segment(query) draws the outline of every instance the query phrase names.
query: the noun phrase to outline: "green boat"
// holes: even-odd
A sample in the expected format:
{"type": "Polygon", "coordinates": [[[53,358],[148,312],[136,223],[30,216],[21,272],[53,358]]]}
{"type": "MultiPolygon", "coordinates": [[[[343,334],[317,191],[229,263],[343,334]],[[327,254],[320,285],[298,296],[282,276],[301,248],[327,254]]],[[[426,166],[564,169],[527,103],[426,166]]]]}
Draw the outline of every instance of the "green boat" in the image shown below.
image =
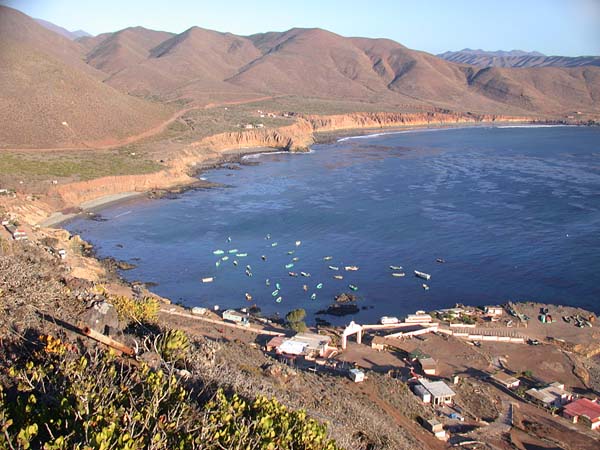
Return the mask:
{"type": "Polygon", "coordinates": [[[275,247],[279,244],[277,242],[273,242],[271,245],[271,247],[275,247]]]}
{"type": "Polygon", "coordinates": [[[220,266],[221,261],[219,260],[215,262],[215,266],[218,267],[220,266]]]}
{"type": "Polygon", "coordinates": [[[349,287],[351,290],[356,291],[358,290],[358,287],[352,284],[350,284],[349,287]]]}
{"type": "Polygon", "coordinates": [[[276,283],[275,285],[277,290],[280,290],[281,288],[281,287],[279,283],[276,283]]]}
{"type": "Polygon", "coordinates": [[[295,257],[291,259],[293,260],[292,261],[296,262],[299,261],[300,258],[299,257],[295,257]]]}
{"type": "Polygon", "coordinates": [[[270,286],[270,280],[268,279],[265,280],[265,285],[268,286],[270,286]]]}
{"type": "Polygon", "coordinates": [[[233,254],[238,252],[238,249],[232,249],[228,251],[228,253],[233,254]]]}
{"type": "Polygon", "coordinates": [[[223,261],[227,261],[229,258],[229,256],[224,256],[220,259],[223,261]]]}
{"type": "Polygon", "coordinates": [[[323,283],[319,283],[316,285],[316,289],[322,289],[323,285],[323,283]]]}
{"type": "Polygon", "coordinates": [[[213,251],[213,254],[216,255],[221,255],[225,253],[223,250],[218,249],[218,250],[213,251]]]}
{"type": "Polygon", "coordinates": [[[295,266],[294,265],[293,263],[288,263],[290,264],[286,264],[285,267],[286,269],[290,269],[295,266]]]}
{"type": "Polygon", "coordinates": [[[276,291],[275,289],[272,293],[273,298],[274,297],[277,297],[279,293],[279,292],[278,288],[276,291]]]}
{"type": "Polygon", "coordinates": [[[290,255],[294,254],[295,252],[293,249],[292,251],[288,251],[287,254],[290,255]]]}
{"type": "Polygon", "coordinates": [[[246,253],[238,253],[237,252],[236,257],[245,257],[249,255],[246,253]]]}

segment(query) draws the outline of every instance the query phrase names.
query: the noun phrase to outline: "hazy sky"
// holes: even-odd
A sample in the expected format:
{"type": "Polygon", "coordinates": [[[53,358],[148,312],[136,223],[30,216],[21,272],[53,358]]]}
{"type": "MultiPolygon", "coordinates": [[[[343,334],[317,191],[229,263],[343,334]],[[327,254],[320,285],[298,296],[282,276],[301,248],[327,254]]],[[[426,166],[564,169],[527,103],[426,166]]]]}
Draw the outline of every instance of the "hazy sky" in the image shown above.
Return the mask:
{"type": "Polygon", "coordinates": [[[359,36],[391,38],[409,47],[434,53],[465,48],[537,50],[549,55],[600,55],[600,0],[382,0],[308,0],[294,1],[272,0],[171,0],[165,1],[143,0],[108,0],[98,1],[76,0],[0,0],[0,3],[16,8],[33,17],[45,19],[70,30],[83,29],[93,34],[139,25],[149,28],[176,32],[180,32],[194,25],[211,29],[245,35],[267,31],[282,31],[294,27],[321,27],[345,36],[359,36]]]}

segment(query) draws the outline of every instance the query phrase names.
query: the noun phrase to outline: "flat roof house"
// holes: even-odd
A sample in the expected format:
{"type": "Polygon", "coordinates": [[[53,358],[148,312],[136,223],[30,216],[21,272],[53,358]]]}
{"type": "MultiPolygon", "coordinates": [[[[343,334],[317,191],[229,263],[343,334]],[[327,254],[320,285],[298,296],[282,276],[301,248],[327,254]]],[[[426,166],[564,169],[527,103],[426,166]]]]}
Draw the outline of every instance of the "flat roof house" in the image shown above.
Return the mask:
{"type": "Polygon", "coordinates": [[[563,416],[575,423],[581,422],[589,426],[593,430],[600,428],[600,403],[585,398],[581,398],[570,403],[565,406],[563,412],[563,416]]]}
{"type": "Polygon", "coordinates": [[[450,403],[456,394],[442,381],[431,381],[424,379],[419,380],[419,382],[431,395],[431,403],[435,405],[450,403]]]}
{"type": "Polygon", "coordinates": [[[436,375],[437,373],[437,364],[436,362],[433,358],[427,357],[423,358],[418,358],[419,363],[421,366],[423,373],[427,375],[436,375]]]}
{"type": "Polygon", "coordinates": [[[510,375],[505,372],[501,371],[494,374],[490,375],[490,378],[504,387],[508,389],[513,389],[517,388],[520,384],[520,380],[510,375]]]}
{"type": "Polygon", "coordinates": [[[548,408],[553,407],[559,408],[571,401],[573,397],[572,393],[564,389],[564,384],[558,382],[554,382],[547,387],[540,389],[533,388],[526,391],[526,395],[532,400],[548,408]]]}

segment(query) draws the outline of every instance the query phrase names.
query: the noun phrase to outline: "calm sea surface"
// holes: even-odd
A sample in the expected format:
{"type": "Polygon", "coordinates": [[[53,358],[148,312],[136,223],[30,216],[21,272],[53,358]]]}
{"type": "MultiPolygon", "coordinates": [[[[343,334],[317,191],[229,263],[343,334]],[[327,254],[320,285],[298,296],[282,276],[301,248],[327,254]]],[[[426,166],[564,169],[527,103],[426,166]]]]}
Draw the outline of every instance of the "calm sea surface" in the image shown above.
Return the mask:
{"type": "MultiPolygon", "coordinates": [[[[383,315],[402,315],[420,309],[448,308],[456,303],[479,304],[500,303],[509,300],[530,300],[577,305],[600,313],[600,129],[565,127],[501,127],[408,132],[342,140],[332,145],[315,145],[311,154],[266,154],[247,159],[261,164],[240,166],[240,170],[218,169],[202,175],[228,187],[188,192],[175,199],[130,201],[102,210],[103,222],[77,218],[66,226],[94,244],[100,256],[111,256],[137,264],[137,268],[123,273],[127,279],[158,283],[154,292],[190,306],[244,307],[254,302],[267,314],[305,307],[310,317],[351,284],[356,285],[362,311],[352,318],[362,322],[374,321],[383,315]],[[431,274],[427,292],[413,273],[415,269],[431,274]],[[390,265],[403,266],[404,278],[391,277],[390,265]],[[311,273],[310,278],[289,276],[288,271],[311,273]],[[342,270],[349,265],[360,266],[356,273],[342,270]],[[216,267],[215,262],[225,255],[230,258],[216,267]],[[214,277],[213,283],[201,283],[202,277],[214,277]],[[340,267],[339,272],[328,269],[329,265],[340,267]],[[250,303],[245,298],[245,292],[254,297],[250,303]],[[345,276],[343,280],[332,279],[337,274],[345,276]],[[279,282],[279,294],[271,295],[279,282]],[[220,248],[224,255],[212,254],[220,248]]],[[[349,322],[349,317],[338,319],[322,316],[335,323],[349,322]]]]}

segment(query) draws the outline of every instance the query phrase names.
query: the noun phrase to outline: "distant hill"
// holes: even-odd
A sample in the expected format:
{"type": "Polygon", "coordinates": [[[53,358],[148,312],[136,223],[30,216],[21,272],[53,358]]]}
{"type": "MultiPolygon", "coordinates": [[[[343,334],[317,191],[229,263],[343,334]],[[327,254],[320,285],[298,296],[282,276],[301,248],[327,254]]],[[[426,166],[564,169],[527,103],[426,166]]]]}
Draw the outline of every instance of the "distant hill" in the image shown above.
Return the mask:
{"type": "MultiPolygon", "coordinates": [[[[33,145],[95,141],[123,136],[151,127],[169,114],[167,106],[156,101],[198,105],[278,95],[285,95],[364,103],[371,111],[375,104],[386,110],[443,109],[466,112],[563,117],[575,111],[600,114],[600,67],[577,65],[573,67],[484,67],[446,60],[427,53],[413,50],[391,40],[341,36],[318,28],[295,28],[285,31],[242,36],[194,27],[178,34],[135,27],[96,36],[85,36],[73,41],[43,27],[27,16],[13,9],[0,6],[0,106],[11,105],[0,109],[0,120],[9,127],[0,131],[0,141],[4,144],[22,139],[33,145]],[[153,103],[139,99],[152,97],[153,103]],[[19,117],[19,129],[13,117],[19,117]]],[[[514,51],[492,53],[488,58],[552,59],[541,54],[514,51]]],[[[481,50],[467,50],[468,55],[476,59],[481,50]]]]}
{"type": "Polygon", "coordinates": [[[71,40],[75,40],[82,37],[90,36],[92,35],[83,30],[70,31],[64,28],[42,19],[36,19],[34,20],[47,29],[54,32],[59,34],[71,40]]]}
{"type": "Polygon", "coordinates": [[[0,6],[0,121],[0,146],[4,148],[21,147],[68,147],[76,145],[82,146],[113,142],[117,139],[140,133],[166,120],[173,113],[163,105],[148,102],[123,93],[102,82],[106,75],[84,62],[85,49],[81,45],[43,27],[27,16],[13,9],[0,6]]]}
{"type": "Polygon", "coordinates": [[[554,56],[547,56],[538,52],[526,52],[518,50],[506,51],[491,51],[464,49],[463,50],[454,52],[450,51],[437,55],[445,60],[462,64],[469,64],[481,67],[567,67],[594,66],[600,66],[600,56],[582,56],[576,57],[554,56]]]}

